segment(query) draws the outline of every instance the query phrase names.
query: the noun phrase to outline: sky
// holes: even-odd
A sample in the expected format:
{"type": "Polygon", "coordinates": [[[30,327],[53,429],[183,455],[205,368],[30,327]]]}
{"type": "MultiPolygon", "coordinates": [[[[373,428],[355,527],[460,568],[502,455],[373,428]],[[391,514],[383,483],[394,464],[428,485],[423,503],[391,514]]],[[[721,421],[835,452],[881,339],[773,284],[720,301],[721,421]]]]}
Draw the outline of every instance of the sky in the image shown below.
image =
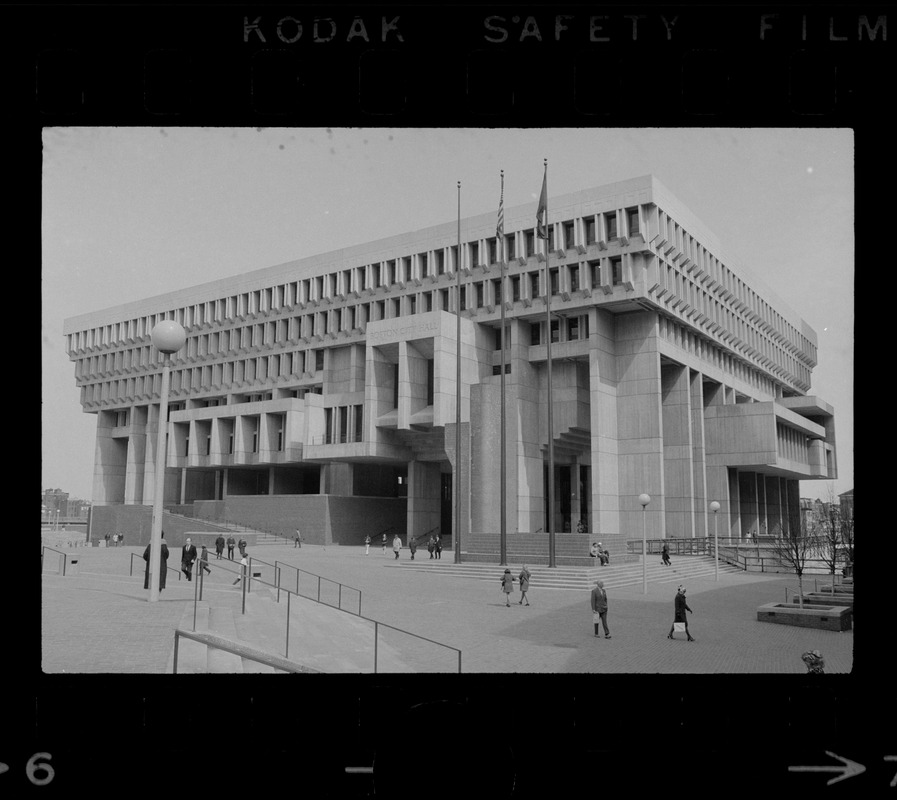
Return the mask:
{"type": "Polygon", "coordinates": [[[58,488],[77,498],[91,500],[96,416],[83,413],[62,331],[66,318],[457,219],[457,181],[461,181],[461,216],[497,212],[501,170],[505,170],[504,207],[532,203],[534,216],[543,173],[543,158],[548,160],[549,211],[553,196],[653,173],[718,239],[724,253],[732,254],[817,332],[818,357],[810,391],[835,408],[838,480],[801,482],[801,496],[825,499],[853,488],[854,220],[854,138],[851,129],[573,128],[488,129],[186,128],[57,127],[43,131],[42,222],[42,489],[58,488]]]}

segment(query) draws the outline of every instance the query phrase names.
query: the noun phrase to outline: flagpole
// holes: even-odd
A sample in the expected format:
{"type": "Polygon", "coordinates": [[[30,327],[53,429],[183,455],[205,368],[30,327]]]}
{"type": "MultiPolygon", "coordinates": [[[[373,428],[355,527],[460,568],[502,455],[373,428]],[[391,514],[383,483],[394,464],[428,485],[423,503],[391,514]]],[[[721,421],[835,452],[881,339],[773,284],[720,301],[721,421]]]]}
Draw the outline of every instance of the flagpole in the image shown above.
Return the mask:
{"type": "Polygon", "coordinates": [[[547,185],[547,159],[544,159],[544,169],[543,188],[545,188],[544,199],[545,276],[547,339],[547,412],[548,438],[548,522],[549,544],[549,567],[556,567],[555,550],[554,511],[554,457],[553,434],[553,393],[552,360],[551,301],[552,288],[550,282],[550,271],[549,266],[550,260],[547,185]]]}
{"type": "Polygon", "coordinates": [[[505,400],[506,339],[505,316],[505,269],[503,219],[503,194],[504,174],[501,170],[501,195],[497,233],[498,255],[500,263],[501,343],[500,416],[500,426],[501,430],[500,445],[501,449],[500,468],[501,501],[500,506],[500,565],[507,565],[507,532],[506,509],[506,423],[505,400]]]}
{"type": "Polygon", "coordinates": [[[461,289],[460,276],[462,255],[461,250],[460,228],[461,210],[461,182],[457,181],[457,204],[458,208],[457,221],[457,261],[455,265],[456,273],[456,421],[455,452],[455,478],[454,482],[455,504],[454,557],[454,563],[461,563],[461,537],[460,533],[461,513],[461,505],[460,501],[461,493],[460,473],[461,459],[461,323],[460,309],[461,289]]]}

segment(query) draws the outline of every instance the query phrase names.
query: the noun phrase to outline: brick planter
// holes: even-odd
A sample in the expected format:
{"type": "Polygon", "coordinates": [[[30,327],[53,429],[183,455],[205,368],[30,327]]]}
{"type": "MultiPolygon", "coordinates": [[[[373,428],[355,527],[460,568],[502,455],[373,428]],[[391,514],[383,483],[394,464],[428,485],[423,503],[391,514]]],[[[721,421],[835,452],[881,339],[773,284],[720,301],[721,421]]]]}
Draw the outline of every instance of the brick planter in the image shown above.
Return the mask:
{"type": "Polygon", "coordinates": [[[851,609],[843,606],[827,605],[829,606],[815,605],[802,608],[795,604],[771,603],[758,607],[757,612],[758,621],[836,631],[843,631],[852,629],[852,616],[851,609]]]}

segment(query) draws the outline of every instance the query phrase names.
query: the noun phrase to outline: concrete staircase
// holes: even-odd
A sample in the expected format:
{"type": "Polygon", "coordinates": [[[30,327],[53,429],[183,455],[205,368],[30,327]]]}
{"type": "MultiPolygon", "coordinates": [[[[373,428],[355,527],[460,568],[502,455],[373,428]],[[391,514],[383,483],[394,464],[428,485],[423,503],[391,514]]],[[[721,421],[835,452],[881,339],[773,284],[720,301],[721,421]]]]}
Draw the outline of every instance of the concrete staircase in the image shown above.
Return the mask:
{"type": "MultiPolygon", "coordinates": [[[[617,562],[613,559],[611,563],[603,567],[580,568],[560,566],[551,568],[526,562],[531,573],[531,585],[534,590],[546,588],[575,590],[580,591],[592,588],[600,578],[608,589],[641,584],[643,575],[640,557],[632,556],[637,561],[617,562]]],[[[446,559],[445,554],[442,560],[407,560],[392,561],[384,566],[391,568],[428,570],[432,573],[479,580],[498,581],[505,567],[499,566],[494,555],[492,563],[470,562],[455,563],[446,559]]],[[[713,576],[716,568],[714,558],[707,556],[689,556],[673,557],[671,566],[663,566],[659,557],[648,555],[647,578],[650,583],[683,583],[691,578],[713,576]]],[[[720,574],[742,573],[741,569],[720,561],[719,569],[720,574]]],[[[509,559],[508,567],[516,579],[524,561],[509,559]]]]}
{"type": "MultiPolygon", "coordinates": [[[[582,533],[555,533],[555,562],[557,566],[572,567],[592,567],[595,561],[589,555],[590,544],[597,539],[596,534],[582,533]]],[[[548,535],[542,531],[537,533],[515,533],[506,537],[506,551],[508,559],[516,562],[547,566],[549,562],[548,547],[548,535]]],[[[500,534],[471,534],[461,543],[466,551],[462,555],[463,561],[474,562],[497,563],[500,550],[500,534]]],[[[623,553],[616,553],[611,551],[611,563],[639,563],[640,556],[623,553]]]]}

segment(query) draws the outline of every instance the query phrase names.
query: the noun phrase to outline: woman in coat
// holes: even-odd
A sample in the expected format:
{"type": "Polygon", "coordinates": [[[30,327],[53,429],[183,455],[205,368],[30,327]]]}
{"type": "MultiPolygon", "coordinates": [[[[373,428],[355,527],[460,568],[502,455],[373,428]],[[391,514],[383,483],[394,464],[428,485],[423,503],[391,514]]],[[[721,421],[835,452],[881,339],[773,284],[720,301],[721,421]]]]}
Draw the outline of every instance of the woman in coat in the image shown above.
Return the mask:
{"type": "MultiPolygon", "coordinates": [[[[165,588],[166,584],[167,562],[169,552],[166,544],[164,540],[164,533],[162,533],[159,568],[160,572],[159,577],[159,587],[160,591],[165,588]]],[[[142,558],[146,561],[144,589],[149,589],[150,573],[150,555],[151,545],[148,543],[142,558]]]]}
{"type": "Polygon", "coordinates": [[[662,550],[662,563],[665,565],[669,565],[671,564],[669,556],[669,548],[667,543],[664,543],[662,550]]]}
{"type": "Polygon", "coordinates": [[[502,586],[502,590],[506,596],[506,605],[510,607],[509,597],[513,590],[513,577],[511,574],[509,569],[505,569],[504,573],[501,580],[502,586]]]}
{"type": "Polygon", "coordinates": [[[521,598],[518,604],[524,604],[528,606],[530,605],[526,596],[529,586],[529,581],[531,574],[526,565],[524,564],[519,576],[519,580],[521,593],[521,598]]]}

